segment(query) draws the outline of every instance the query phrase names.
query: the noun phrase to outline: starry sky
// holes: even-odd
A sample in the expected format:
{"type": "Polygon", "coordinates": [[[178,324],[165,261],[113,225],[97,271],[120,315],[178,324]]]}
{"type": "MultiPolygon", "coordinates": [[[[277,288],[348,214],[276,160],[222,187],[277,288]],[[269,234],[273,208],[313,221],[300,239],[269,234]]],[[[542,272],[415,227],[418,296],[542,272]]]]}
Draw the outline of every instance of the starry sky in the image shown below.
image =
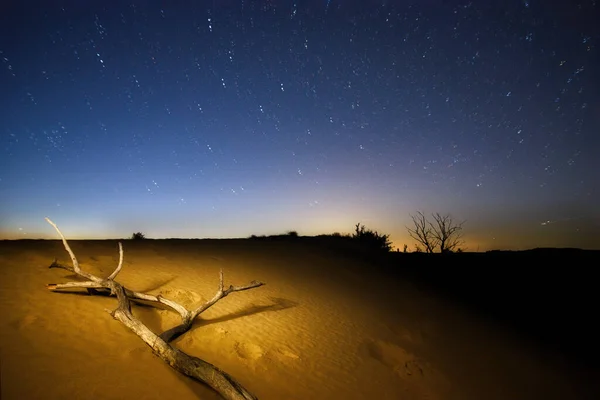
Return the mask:
{"type": "Polygon", "coordinates": [[[405,229],[416,211],[449,213],[463,224],[467,251],[553,247],[600,248],[600,28],[594,23],[600,14],[599,0],[568,0],[464,1],[418,0],[146,1],[126,1],[10,1],[0,7],[0,238],[56,238],[56,234],[43,218],[49,216],[69,238],[123,238],[138,230],[153,238],[227,238],[298,231],[301,236],[336,232],[351,233],[356,223],[389,235],[395,246],[414,246],[405,229]]]}

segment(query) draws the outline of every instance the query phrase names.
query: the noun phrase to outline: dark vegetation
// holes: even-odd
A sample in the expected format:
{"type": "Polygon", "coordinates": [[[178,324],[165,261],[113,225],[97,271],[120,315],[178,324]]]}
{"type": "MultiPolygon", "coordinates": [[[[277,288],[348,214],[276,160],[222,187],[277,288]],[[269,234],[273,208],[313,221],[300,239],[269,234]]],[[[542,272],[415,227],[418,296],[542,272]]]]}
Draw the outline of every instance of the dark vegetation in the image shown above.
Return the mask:
{"type": "Polygon", "coordinates": [[[143,233],[139,232],[132,233],[131,240],[142,240],[146,239],[145,235],[143,233]]]}
{"type": "MultiPolygon", "coordinates": [[[[316,237],[320,243],[344,250],[355,251],[368,254],[375,253],[383,253],[392,251],[391,241],[389,240],[390,236],[385,234],[380,234],[376,231],[371,230],[358,223],[355,227],[355,232],[352,234],[341,234],[337,232],[332,234],[320,235],[316,237]]],[[[277,241],[293,239],[301,239],[305,241],[312,241],[315,237],[300,237],[296,231],[290,231],[285,234],[273,235],[251,235],[249,239],[256,240],[260,240],[277,241]]]]}
{"type": "Polygon", "coordinates": [[[291,238],[297,238],[299,237],[297,231],[288,231],[288,232],[284,234],[274,235],[262,235],[258,236],[253,234],[248,238],[255,240],[287,240],[291,238]]]}
{"type": "Polygon", "coordinates": [[[385,234],[380,234],[376,231],[372,231],[359,223],[355,227],[355,232],[351,238],[356,242],[358,246],[361,246],[370,251],[377,252],[387,252],[391,251],[391,243],[389,239],[389,235],[385,234]]]}

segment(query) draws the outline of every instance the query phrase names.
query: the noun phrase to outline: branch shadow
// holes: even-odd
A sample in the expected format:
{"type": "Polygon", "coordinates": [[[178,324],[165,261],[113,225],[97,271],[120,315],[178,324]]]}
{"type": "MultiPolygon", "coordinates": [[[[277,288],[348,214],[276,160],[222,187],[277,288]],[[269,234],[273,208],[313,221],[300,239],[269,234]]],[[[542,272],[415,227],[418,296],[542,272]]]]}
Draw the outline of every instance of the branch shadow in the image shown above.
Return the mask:
{"type": "Polygon", "coordinates": [[[130,287],[126,287],[130,290],[141,293],[149,294],[149,292],[160,289],[162,287],[174,281],[177,277],[178,276],[174,275],[173,276],[167,279],[158,280],[154,283],[151,285],[147,286],[144,288],[137,290],[131,289],[130,287]]]}
{"type": "MultiPolygon", "coordinates": [[[[51,293],[55,294],[68,295],[83,296],[90,297],[88,296],[105,297],[113,297],[116,302],[116,297],[111,295],[110,290],[102,288],[83,288],[85,287],[79,288],[76,287],[72,288],[63,289],[55,290],[50,290],[51,293]]],[[[57,283],[52,283],[49,285],[56,284],[57,283]]],[[[73,282],[74,280],[70,281],[73,282]]]]}
{"type": "Polygon", "coordinates": [[[202,326],[206,326],[217,323],[225,322],[230,320],[265,312],[276,312],[295,307],[300,304],[298,302],[288,299],[276,297],[269,297],[269,300],[273,303],[266,305],[252,305],[242,310],[215,318],[210,319],[206,319],[199,316],[197,318],[194,322],[190,330],[191,331],[202,326]]]}

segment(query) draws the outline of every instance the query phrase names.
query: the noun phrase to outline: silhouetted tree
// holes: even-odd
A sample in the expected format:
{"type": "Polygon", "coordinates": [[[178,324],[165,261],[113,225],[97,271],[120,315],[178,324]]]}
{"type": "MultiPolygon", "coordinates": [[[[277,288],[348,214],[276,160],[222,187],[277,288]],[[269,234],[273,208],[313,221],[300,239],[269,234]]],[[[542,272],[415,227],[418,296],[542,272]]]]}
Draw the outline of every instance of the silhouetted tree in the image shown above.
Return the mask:
{"type": "Polygon", "coordinates": [[[428,221],[423,212],[418,211],[416,215],[411,215],[413,223],[413,228],[407,227],[408,232],[411,237],[417,241],[417,252],[422,252],[433,253],[438,244],[438,241],[434,233],[433,225],[428,221]]]}
{"type": "Polygon", "coordinates": [[[417,215],[411,215],[413,223],[413,228],[407,227],[408,232],[411,237],[417,241],[417,251],[424,251],[428,253],[434,253],[438,247],[441,253],[447,253],[452,252],[459,248],[464,242],[462,239],[463,236],[462,227],[465,221],[458,223],[448,214],[443,215],[439,213],[432,214],[433,221],[428,221],[423,212],[417,212],[417,215]]]}
{"type": "Polygon", "coordinates": [[[461,246],[464,242],[462,239],[463,235],[462,228],[464,221],[459,223],[455,222],[453,218],[449,214],[443,215],[437,213],[432,215],[434,222],[432,225],[433,231],[433,236],[439,243],[441,253],[446,253],[453,252],[461,246]]]}

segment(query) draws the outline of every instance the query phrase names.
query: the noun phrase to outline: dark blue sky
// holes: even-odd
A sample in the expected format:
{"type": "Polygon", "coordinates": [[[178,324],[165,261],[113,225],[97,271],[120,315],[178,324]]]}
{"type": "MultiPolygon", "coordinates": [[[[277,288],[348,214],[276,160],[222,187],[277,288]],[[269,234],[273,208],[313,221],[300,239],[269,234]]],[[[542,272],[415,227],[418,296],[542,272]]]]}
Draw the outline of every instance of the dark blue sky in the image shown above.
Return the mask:
{"type": "Polygon", "coordinates": [[[410,244],[405,228],[416,211],[449,213],[465,223],[467,247],[471,250],[557,246],[600,248],[600,89],[599,28],[595,26],[600,7],[596,1],[406,1],[295,1],[127,1],[10,2],[0,7],[0,150],[0,238],[56,236],[43,217],[51,217],[70,238],[115,238],[142,231],[149,237],[242,237],[296,230],[301,234],[351,232],[357,222],[390,235],[396,246],[410,244]]]}

